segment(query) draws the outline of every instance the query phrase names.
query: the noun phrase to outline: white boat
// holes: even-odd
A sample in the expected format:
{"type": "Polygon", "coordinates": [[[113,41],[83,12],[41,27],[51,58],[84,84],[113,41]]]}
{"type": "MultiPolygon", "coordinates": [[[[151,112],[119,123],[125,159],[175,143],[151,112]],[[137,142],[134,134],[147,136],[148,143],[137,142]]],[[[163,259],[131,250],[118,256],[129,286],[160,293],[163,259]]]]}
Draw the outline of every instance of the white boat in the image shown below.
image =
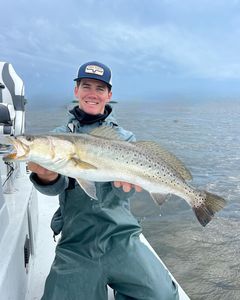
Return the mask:
{"type": "MultiPolygon", "coordinates": [[[[0,157],[0,247],[0,296],[1,300],[39,300],[43,292],[44,283],[51,266],[54,256],[54,251],[56,244],[53,240],[51,230],[49,224],[52,216],[58,205],[57,197],[51,197],[45,196],[37,192],[32,185],[29,179],[29,175],[25,163],[15,163],[5,164],[0,157]]],[[[15,135],[24,134],[25,114],[25,110],[24,87],[23,82],[14,70],[11,64],[4,62],[0,62],[0,142],[3,141],[6,135],[15,135]]],[[[188,300],[190,299],[172,275],[168,270],[178,288],[180,300],[188,300]]],[[[142,234],[141,239],[154,253],[167,270],[167,268],[142,234]]],[[[109,287],[109,300],[114,299],[113,292],[109,287]]],[[[3,148],[0,144],[0,156],[2,156],[7,149],[3,148]]]]}

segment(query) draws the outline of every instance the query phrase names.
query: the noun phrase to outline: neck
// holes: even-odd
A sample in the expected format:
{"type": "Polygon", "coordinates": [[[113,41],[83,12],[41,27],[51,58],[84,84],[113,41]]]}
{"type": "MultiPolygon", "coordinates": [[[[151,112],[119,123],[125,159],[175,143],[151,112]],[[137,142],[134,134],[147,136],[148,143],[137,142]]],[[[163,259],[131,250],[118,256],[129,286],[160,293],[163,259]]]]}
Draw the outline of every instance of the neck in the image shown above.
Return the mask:
{"type": "Polygon", "coordinates": [[[111,106],[107,104],[105,107],[104,113],[102,114],[92,115],[87,113],[83,111],[80,107],[76,106],[71,110],[70,109],[70,113],[74,115],[74,116],[80,123],[81,124],[92,124],[99,121],[104,121],[111,112],[112,110],[111,106]]]}

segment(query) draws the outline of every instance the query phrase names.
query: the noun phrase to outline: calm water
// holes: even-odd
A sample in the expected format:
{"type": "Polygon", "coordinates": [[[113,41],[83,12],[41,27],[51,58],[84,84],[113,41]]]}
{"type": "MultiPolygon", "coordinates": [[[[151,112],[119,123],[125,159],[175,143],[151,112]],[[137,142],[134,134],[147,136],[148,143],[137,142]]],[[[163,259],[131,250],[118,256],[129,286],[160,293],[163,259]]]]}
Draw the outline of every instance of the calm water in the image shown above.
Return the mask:
{"type": "MultiPolygon", "coordinates": [[[[204,228],[197,221],[191,209],[183,200],[173,197],[160,208],[156,206],[146,193],[137,194],[132,200],[132,210],[141,223],[146,237],[188,294],[191,299],[223,299],[240,300],[240,150],[240,101],[238,102],[221,102],[198,104],[184,104],[174,103],[170,104],[158,103],[120,103],[115,106],[116,115],[122,126],[134,132],[139,140],[153,140],[159,142],[183,160],[192,173],[194,186],[219,194],[229,201],[227,207],[216,216],[213,221],[204,228]]],[[[61,125],[66,118],[66,109],[62,107],[54,110],[35,110],[27,112],[27,132],[45,132],[57,126],[61,125]]]]}

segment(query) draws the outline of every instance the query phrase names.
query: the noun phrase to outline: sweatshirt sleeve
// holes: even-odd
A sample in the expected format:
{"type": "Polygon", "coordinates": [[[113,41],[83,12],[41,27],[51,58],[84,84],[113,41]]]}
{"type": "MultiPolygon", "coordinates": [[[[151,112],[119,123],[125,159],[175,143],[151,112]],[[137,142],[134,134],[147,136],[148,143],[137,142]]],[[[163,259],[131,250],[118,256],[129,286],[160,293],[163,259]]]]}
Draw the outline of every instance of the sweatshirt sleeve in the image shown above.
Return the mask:
{"type": "Polygon", "coordinates": [[[136,138],[134,134],[130,131],[128,131],[119,126],[115,127],[115,129],[117,132],[120,138],[120,139],[130,142],[135,142],[136,140],[136,138]]]}
{"type": "Polygon", "coordinates": [[[31,181],[36,189],[41,193],[49,196],[53,196],[61,194],[64,190],[68,187],[69,181],[68,177],[62,176],[64,175],[59,175],[57,179],[49,184],[43,184],[38,178],[36,173],[31,173],[30,178],[31,181]]]}

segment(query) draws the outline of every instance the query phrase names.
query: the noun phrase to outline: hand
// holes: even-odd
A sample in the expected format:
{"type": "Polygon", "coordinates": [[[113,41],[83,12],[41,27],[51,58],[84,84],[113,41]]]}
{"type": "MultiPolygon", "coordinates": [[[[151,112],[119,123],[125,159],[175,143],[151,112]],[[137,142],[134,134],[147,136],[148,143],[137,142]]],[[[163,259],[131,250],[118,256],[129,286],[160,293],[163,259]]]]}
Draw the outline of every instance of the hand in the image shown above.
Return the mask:
{"type": "Polygon", "coordinates": [[[130,192],[133,187],[136,191],[137,192],[141,192],[142,190],[142,188],[140,186],[128,183],[129,182],[115,181],[114,184],[114,186],[118,188],[122,187],[123,191],[126,192],[130,192]]]}
{"type": "Polygon", "coordinates": [[[53,181],[57,179],[58,175],[58,173],[51,171],[35,163],[31,162],[29,162],[28,165],[28,169],[33,172],[36,173],[41,182],[46,183],[52,182],[53,181]]]}

